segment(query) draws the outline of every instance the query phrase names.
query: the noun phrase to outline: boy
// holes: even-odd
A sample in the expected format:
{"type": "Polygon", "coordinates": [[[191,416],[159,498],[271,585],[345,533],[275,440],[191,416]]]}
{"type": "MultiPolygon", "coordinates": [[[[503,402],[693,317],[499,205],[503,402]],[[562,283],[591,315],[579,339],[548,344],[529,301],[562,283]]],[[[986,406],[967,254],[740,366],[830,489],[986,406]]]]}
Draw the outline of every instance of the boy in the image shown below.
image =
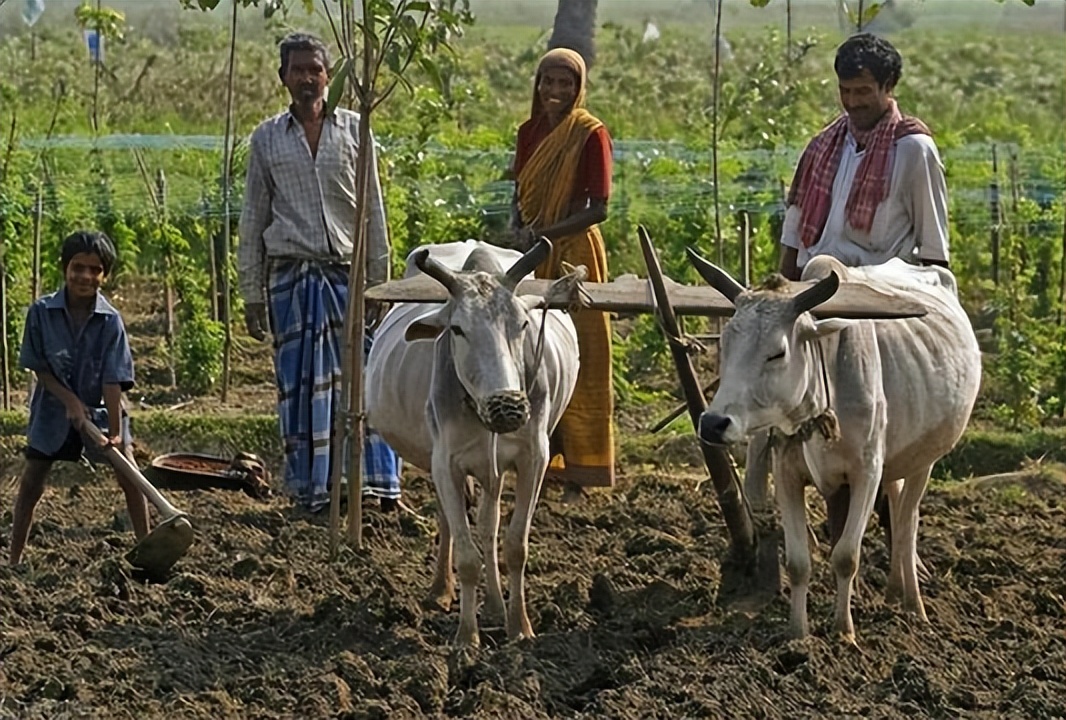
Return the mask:
{"type": "MultiPolygon", "coordinates": [[[[65,279],[63,290],[37,299],[28,311],[19,364],[37,375],[38,380],[31,403],[25,466],[14,507],[9,559],[12,565],[19,564],[32,522],[35,507],[41,496],[50,467],[56,460],[79,461],[84,447],[80,429],[88,421],[108,430],[108,441],[129,455],[129,424],[122,407],[122,393],[133,386],[133,363],[124,324],[117,311],[98,291],[115,264],[115,247],[104,233],[78,230],[64,240],[61,251],[61,264],[65,279]]],[[[117,474],[118,483],[123,489],[136,538],[141,539],[148,533],[148,511],[145,496],[133,485],[117,474]]],[[[86,447],[90,457],[105,458],[97,447],[86,447]]]]}

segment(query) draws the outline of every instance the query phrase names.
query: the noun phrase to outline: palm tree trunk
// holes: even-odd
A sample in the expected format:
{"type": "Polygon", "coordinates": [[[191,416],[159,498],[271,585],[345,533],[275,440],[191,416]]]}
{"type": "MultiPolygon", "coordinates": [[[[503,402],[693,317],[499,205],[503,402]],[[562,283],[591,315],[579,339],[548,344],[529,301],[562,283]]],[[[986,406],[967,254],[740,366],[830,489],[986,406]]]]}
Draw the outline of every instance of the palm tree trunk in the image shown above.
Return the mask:
{"type": "Polygon", "coordinates": [[[598,0],[558,0],[557,12],[554,21],[553,32],[548,44],[549,49],[564,47],[577,51],[583,58],[587,67],[591,67],[595,59],[595,46],[594,41],[598,0]]]}

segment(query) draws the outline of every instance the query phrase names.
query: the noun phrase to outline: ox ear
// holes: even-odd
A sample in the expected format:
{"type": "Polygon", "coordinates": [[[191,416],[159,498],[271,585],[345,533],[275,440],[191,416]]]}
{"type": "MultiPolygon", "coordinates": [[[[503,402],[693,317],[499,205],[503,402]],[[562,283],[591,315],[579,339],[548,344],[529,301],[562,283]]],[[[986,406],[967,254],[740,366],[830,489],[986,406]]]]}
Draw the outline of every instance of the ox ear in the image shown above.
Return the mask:
{"type": "Polygon", "coordinates": [[[443,315],[443,310],[436,310],[419,317],[413,320],[406,328],[404,337],[407,342],[413,342],[419,340],[434,340],[447,325],[447,321],[443,315]]]}
{"type": "Polygon", "coordinates": [[[813,341],[839,332],[856,324],[858,321],[849,319],[833,318],[813,321],[810,325],[805,325],[798,331],[798,339],[803,342],[813,341]]]}
{"type": "Polygon", "coordinates": [[[697,271],[709,285],[717,290],[731,302],[735,304],[736,297],[745,290],[743,286],[722,269],[711,263],[701,256],[692,247],[686,247],[686,252],[690,261],[697,271]]]}
{"type": "Polygon", "coordinates": [[[533,246],[506,271],[503,282],[513,290],[525,276],[532,272],[549,257],[552,249],[552,244],[547,238],[542,236],[533,246]]]}

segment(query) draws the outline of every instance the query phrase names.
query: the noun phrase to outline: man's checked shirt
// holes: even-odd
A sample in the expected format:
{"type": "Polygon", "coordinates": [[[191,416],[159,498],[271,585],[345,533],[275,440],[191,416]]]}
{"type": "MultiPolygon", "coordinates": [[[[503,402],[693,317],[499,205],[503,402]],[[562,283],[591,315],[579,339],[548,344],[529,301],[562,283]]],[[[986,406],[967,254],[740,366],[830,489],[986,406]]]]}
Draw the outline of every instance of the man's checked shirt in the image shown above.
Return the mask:
{"type": "MultiPolygon", "coordinates": [[[[247,303],[265,302],[269,261],[287,259],[314,260],[327,263],[347,263],[351,261],[356,202],[355,197],[359,117],[357,113],[338,108],[324,120],[316,156],[312,158],[302,125],[289,110],[261,123],[252,134],[244,201],[239,225],[238,270],[241,291],[247,303]]],[[[367,192],[369,217],[367,253],[367,284],[372,285],[388,280],[390,254],[380,182],[375,156],[367,192]]]]}

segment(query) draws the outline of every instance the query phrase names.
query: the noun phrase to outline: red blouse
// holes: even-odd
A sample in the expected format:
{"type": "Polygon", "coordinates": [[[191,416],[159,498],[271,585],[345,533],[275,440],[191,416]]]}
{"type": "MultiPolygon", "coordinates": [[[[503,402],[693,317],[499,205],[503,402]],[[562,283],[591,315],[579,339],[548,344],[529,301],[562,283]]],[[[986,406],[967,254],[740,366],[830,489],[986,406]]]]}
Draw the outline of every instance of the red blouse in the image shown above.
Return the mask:
{"type": "MultiPolygon", "coordinates": [[[[610,196],[612,172],[612,142],[606,127],[601,125],[598,129],[592,132],[586,142],[583,154],[579,162],[572,200],[583,201],[594,199],[607,200],[610,196]]],[[[537,120],[528,120],[519,127],[517,135],[514,170],[516,178],[540,143],[547,137],[551,130],[545,118],[541,117],[537,120]]]]}

